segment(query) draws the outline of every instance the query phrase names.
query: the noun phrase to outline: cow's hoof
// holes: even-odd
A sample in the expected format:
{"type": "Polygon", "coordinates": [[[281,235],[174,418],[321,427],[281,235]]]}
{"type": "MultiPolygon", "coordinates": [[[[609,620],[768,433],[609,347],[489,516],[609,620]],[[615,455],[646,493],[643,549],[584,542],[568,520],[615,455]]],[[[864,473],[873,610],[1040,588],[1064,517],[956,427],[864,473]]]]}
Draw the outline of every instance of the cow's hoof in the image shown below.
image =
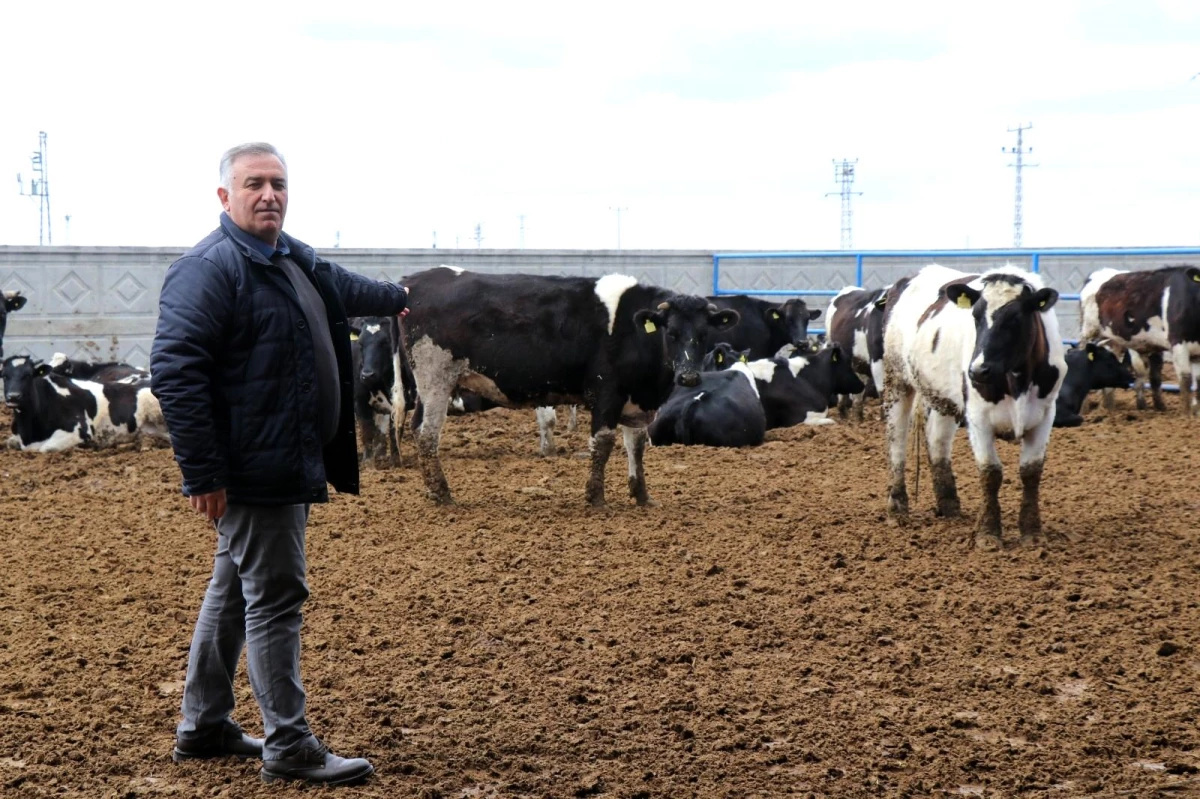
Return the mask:
{"type": "Polygon", "coordinates": [[[434,491],[430,491],[426,494],[434,503],[440,506],[452,506],[455,504],[453,498],[448,492],[444,493],[434,491]]]}
{"type": "Polygon", "coordinates": [[[658,502],[648,496],[636,498],[636,504],[640,507],[654,508],[659,506],[658,502]]]}
{"type": "Polygon", "coordinates": [[[936,516],[944,518],[956,518],[961,516],[961,506],[956,500],[955,502],[945,502],[939,504],[935,511],[936,516]]]}
{"type": "Polygon", "coordinates": [[[907,515],[909,512],[908,496],[896,497],[898,496],[890,496],[887,505],[887,510],[889,515],[907,515]]]}
{"type": "Polygon", "coordinates": [[[1046,544],[1046,537],[1039,532],[1035,533],[1026,533],[1021,535],[1020,542],[1022,547],[1044,547],[1046,544]]]}
{"type": "Polygon", "coordinates": [[[1153,404],[1154,410],[1159,411],[1165,411],[1167,410],[1165,402],[1160,400],[1156,400],[1153,404]]]}
{"type": "Polygon", "coordinates": [[[975,537],[975,546],[977,550],[988,552],[992,552],[999,551],[1002,547],[1001,541],[999,536],[988,533],[977,533],[975,537]]]}

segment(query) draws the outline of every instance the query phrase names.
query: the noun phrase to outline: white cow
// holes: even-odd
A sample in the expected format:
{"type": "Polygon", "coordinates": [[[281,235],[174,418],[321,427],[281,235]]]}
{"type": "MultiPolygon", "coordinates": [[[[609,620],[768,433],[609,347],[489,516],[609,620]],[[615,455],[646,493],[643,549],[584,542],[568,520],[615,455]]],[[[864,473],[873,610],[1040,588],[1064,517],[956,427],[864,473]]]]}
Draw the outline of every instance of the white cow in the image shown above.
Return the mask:
{"type": "Polygon", "coordinates": [[[888,294],[884,354],[884,401],[887,420],[891,481],[888,512],[901,515],[909,511],[905,474],[907,437],[915,400],[920,397],[927,414],[925,431],[938,515],[957,516],[960,509],[950,458],[953,435],[965,420],[982,483],[984,500],[976,525],[975,544],[980,549],[999,549],[1001,529],[998,495],[1003,473],[995,444],[997,437],[1021,441],[1020,472],[1024,492],[1018,522],[1023,543],[1039,543],[1042,537],[1039,504],[1039,489],[1045,454],[1055,414],[1055,401],[1066,373],[1064,350],[1054,309],[1059,293],[1044,286],[1038,275],[1007,265],[979,275],[967,274],[933,264],[894,285],[888,294]]]}

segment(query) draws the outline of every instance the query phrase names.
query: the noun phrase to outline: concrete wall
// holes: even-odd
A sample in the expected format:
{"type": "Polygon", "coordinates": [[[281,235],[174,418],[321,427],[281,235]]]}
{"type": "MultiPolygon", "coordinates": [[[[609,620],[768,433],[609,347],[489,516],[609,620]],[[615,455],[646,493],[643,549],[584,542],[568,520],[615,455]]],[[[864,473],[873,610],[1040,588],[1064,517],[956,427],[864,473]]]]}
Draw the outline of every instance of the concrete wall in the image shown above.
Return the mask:
{"type": "MultiPolygon", "coordinates": [[[[141,366],[147,365],[157,314],[158,294],[166,269],[184,248],[96,247],[0,247],[0,290],[19,290],[29,298],[26,307],[10,316],[3,346],[6,355],[27,354],[46,359],[56,351],[93,360],[122,360],[141,366]]],[[[709,294],[712,290],[712,252],[688,250],[391,250],[335,249],[320,252],[345,267],[376,278],[399,280],[408,274],[447,262],[477,271],[594,276],[619,272],[684,293],[709,294]]],[[[722,260],[721,288],[753,292],[764,290],[836,290],[855,282],[854,253],[816,258],[777,257],[749,260],[722,260]]],[[[1137,269],[1163,265],[1162,257],[1125,255],[1099,257],[1055,255],[1053,251],[1042,251],[1040,267],[1048,282],[1064,293],[1077,293],[1088,273],[1103,266],[1137,269]]],[[[918,268],[930,259],[872,257],[866,260],[863,283],[868,287],[882,286],[918,268]]],[[[954,257],[937,258],[942,264],[976,272],[1007,260],[981,251],[978,258],[954,257]]],[[[1077,305],[1063,301],[1058,310],[1064,335],[1072,338],[1078,331],[1077,305]]],[[[823,309],[829,300],[812,296],[809,304],[823,309]]]]}

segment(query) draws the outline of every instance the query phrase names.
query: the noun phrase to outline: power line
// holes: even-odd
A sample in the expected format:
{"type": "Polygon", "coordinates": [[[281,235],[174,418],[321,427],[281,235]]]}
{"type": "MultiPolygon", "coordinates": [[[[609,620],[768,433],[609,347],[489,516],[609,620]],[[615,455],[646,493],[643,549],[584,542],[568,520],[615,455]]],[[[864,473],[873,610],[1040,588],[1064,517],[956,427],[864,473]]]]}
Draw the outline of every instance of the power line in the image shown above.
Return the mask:
{"type": "Polygon", "coordinates": [[[835,173],[835,183],[840,184],[840,191],[827,193],[825,196],[841,195],[841,249],[852,249],[852,211],[851,198],[855,195],[861,196],[863,192],[856,192],[851,190],[855,176],[857,158],[852,161],[843,159],[840,163],[834,159],[835,173]]]}
{"type": "Polygon", "coordinates": [[[21,175],[17,175],[19,190],[22,195],[39,198],[39,246],[46,244],[52,244],[52,232],[50,210],[50,198],[48,178],[47,133],[39,130],[39,145],[38,150],[31,154],[32,169],[36,176],[31,181],[30,191],[26,191],[21,175]]]}
{"type": "Polygon", "coordinates": [[[1032,123],[1014,128],[1008,128],[1008,132],[1017,132],[1017,142],[1016,147],[1002,147],[1002,152],[1007,152],[1015,155],[1015,163],[1008,164],[1009,167],[1014,167],[1016,176],[1015,187],[1014,216],[1014,247],[1022,247],[1022,239],[1023,213],[1022,169],[1026,167],[1037,167],[1037,164],[1024,163],[1023,156],[1032,152],[1032,147],[1024,148],[1023,143],[1023,132],[1032,128],[1032,123]]]}

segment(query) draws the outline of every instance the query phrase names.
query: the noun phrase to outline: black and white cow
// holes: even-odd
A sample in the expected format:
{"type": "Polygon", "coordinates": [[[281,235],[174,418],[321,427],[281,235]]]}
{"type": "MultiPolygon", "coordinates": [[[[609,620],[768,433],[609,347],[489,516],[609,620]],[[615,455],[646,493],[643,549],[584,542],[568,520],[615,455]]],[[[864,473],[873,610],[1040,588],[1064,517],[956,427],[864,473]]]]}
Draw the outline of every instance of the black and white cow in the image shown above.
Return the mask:
{"type": "Polygon", "coordinates": [[[651,443],[658,445],[704,445],[722,447],[756,446],[762,443],[766,428],[766,419],[753,375],[744,362],[734,361],[726,370],[702,372],[698,385],[690,387],[677,386],[668,400],[660,408],[648,428],[651,443]]]}
{"type": "MultiPolygon", "coordinates": [[[[1080,293],[1082,318],[1080,340],[1108,339],[1112,346],[1131,349],[1143,357],[1148,364],[1154,409],[1165,410],[1161,389],[1163,354],[1169,352],[1177,374],[1184,412],[1200,416],[1200,398],[1193,387],[1200,382],[1200,268],[1188,264],[1144,271],[1098,270],[1090,275],[1080,293]]],[[[1137,408],[1145,408],[1144,394],[1139,390],[1137,408]]]]}
{"type": "Polygon", "coordinates": [[[1057,398],[1054,427],[1074,427],[1083,424],[1083,418],[1080,412],[1084,401],[1089,391],[1116,388],[1129,388],[1135,379],[1132,369],[1105,346],[1093,342],[1089,342],[1081,346],[1068,350],[1065,355],[1067,373],[1057,398]]]}
{"type": "Polygon", "coordinates": [[[908,513],[908,496],[905,481],[906,444],[915,401],[919,398],[925,409],[925,433],[938,515],[957,516],[961,510],[950,460],[953,436],[965,420],[983,488],[983,504],[976,524],[975,545],[983,550],[1000,547],[1001,525],[998,494],[1002,479],[1002,466],[994,444],[998,437],[1021,441],[1020,472],[1024,492],[1018,521],[1023,543],[1036,543],[1042,539],[1039,500],[1040,482],[1058,394],[1067,369],[1054,306],[1059,293],[1044,286],[1039,275],[1008,265],[978,275],[966,274],[934,264],[892,287],[886,300],[884,396],[891,476],[888,510],[895,515],[908,513]]]}
{"type": "Polygon", "coordinates": [[[814,353],[805,349],[803,354],[750,361],[746,366],[756,379],[759,397],[765,414],[767,429],[792,426],[800,424],[817,425],[834,424],[825,414],[830,406],[830,398],[839,394],[851,394],[861,392],[865,386],[854,372],[848,357],[839,345],[832,344],[814,353]]]}
{"type": "Polygon", "coordinates": [[[41,452],[62,451],[83,444],[102,447],[133,439],[139,435],[169,440],[165,423],[157,399],[152,395],[148,378],[132,383],[101,383],[70,378],[53,372],[48,364],[27,357],[15,356],[3,361],[5,401],[13,413],[13,437],[8,444],[12,447],[41,452]]]}
{"type": "Polygon", "coordinates": [[[888,287],[869,290],[853,286],[842,289],[831,301],[826,313],[826,339],[840,345],[844,351],[851,354],[851,365],[864,383],[864,391],[853,395],[841,395],[838,408],[843,417],[850,415],[853,420],[862,422],[865,396],[873,391],[877,397],[881,393],[883,378],[883,332],[884,312],[888,287]]]}
{"type": "Polygon", "coordinates": [[[579,403],[591,409],[591,472],[585,495],[593,505],[604,505],[604,469],[614,445],[617,425],[622,423],[629,464],[629,489],[639,505],[649,504],[643,464],[648,418],[669,396],[675,384],[696,386],[710,334],[733,326],[739,319],[737,311],[716,309],[704,298],[677,294],[621,274],[595,278],[508,274],[486,275],[444,266],[413,275],[406,281],[412,292],[409,314],[402,320],[403,337],[425,413],[416,431],[418,458],[427,489],[438,503],[451,502],[451,493],[439,460],[438,444],[448,402],[456,386],[469,389],[507,407],[530,407],[579,403]]]}
{"type": "Polygon", "coordinates": [[[736,350],[726,342],[721,342],[716,345],[706,354],[702,366],[702,372],[720,371],[731,368],[734,364],[739,362],[744,364],[750,361],[750,349],[736,350]]]}
{"type": "Polygon", "coordinates": [[[25,306],[27,299],[18,291],[3,291],[3,303],[0,303],[0,358],[3,358],[3,340],[6,330],[8,314],[20,309],[25,306]]]}
{"type": "Polygon", "coordinates": [[[387,317],[361,317],[351,321],[352,354],[354,359],[355,379],[354,393],[355,415],[358,422],[363,446],[362,458],[378,467],[399,462],[398,435],[393,426],[392,394],[394,385],[392,326],[387,317]]]}
{"type": "Polygon", "coordinates": [[[737,350],[749,349],[751,360],[774,357],[786,345],[799,346],[807,340],[807,323],[820,317],[821,310],[810,310],[802,298],[793,298],[781,303],[774,303],[743,295],[710,296],[707,300],[720,309],[733,309],[739,314],[740,320],[737,325],[727,330],[715,333],[710,338],[710,346],[722,342],[730,343],[737,350]]]}
{"type": "Polygon", "coordinates": [[[94,362],[68,358],[65,354],[55,352],[47,363],[54,373],[79,380],[87,380],[100,383],[117,382],[134,382],[149,379],[150,375],[148,370],[118,361],[94,362]]]}

